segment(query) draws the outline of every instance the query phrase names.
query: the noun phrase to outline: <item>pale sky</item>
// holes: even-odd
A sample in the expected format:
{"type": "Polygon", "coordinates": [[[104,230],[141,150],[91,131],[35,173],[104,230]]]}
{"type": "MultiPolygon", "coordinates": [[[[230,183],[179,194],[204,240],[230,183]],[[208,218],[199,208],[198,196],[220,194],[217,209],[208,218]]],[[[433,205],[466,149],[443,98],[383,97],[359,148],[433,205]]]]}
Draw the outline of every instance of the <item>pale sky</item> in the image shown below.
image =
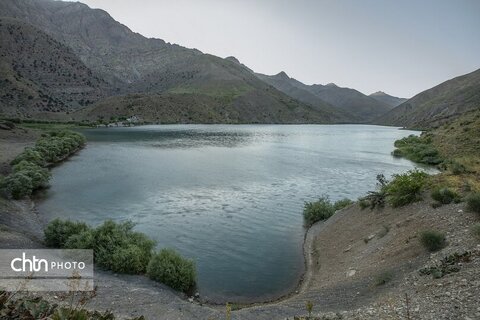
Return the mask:
{"type": "Polygon", "coordinates": [[[480,0],[289,0],[83,0],[89,7],[105,9],[113,18],[147,37],[153,37],[222,57],[233,56],[258,73],[275,74],[283,70],[290,76],[308,84],[333,82],[340,86],[354,88],[366,94],[381,90],[396,96],[409,97],[451,78],[480,68],[480,0]]]}

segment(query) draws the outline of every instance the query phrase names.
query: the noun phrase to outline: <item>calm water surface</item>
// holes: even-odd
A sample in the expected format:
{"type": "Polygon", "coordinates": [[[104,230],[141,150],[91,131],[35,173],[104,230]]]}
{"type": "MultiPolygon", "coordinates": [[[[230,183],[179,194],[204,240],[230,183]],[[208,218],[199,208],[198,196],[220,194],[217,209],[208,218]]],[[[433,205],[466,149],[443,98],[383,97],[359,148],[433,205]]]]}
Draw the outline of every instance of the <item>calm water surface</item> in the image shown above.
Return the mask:
{"type": "Polygon", "coordinates": [[[324,193],[334,200],[346,197],[355,199],[375,187],[375,176],[379,173],[389,175],[413,168],[413,164],[406,160],[393,158],[390,154],[395,140],[413,133],[389,127],[358,125],[169,125],[126,128],[94,129],[82,131],[88,138],[88,146],[69,161],[53,170],[53,178],[45,200],[39,204],[39,210],[45,221],[58,217],[80,220],[95,225],[109,219],[120,221],[131,220],[137,223],[136,230],[144,232],[156,240],[159,248],[171,247],[197,262],[199,290],[202,296],[214,300],[247,301],[270,298],[283,294],[295,286],[303,270],[302,242],[304,233],[302,217],[303,202],[314,200],[324,193]]]}

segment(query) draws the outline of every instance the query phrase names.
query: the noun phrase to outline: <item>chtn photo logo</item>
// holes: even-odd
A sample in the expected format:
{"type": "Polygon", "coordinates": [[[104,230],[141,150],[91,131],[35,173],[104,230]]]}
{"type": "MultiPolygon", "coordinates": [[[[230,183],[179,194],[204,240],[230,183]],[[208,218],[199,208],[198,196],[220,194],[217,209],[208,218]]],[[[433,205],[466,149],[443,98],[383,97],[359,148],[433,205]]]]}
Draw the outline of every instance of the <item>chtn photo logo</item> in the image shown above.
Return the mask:
{"type": "Polygon", "coordinates": [[[94,289],[94,275],[93,250],[73,249],[0,249],[0,290],[9,291],[90,291],[94,289]]]}
{"type": "Polygon", "coordinates": [[[49,261],[46,259],[38,258],[34,255],[28,258],[25,252],[22,252],[22,257],[13,258],[10,264],[13,271],[16,272],[39,272],[41,271],[48,272],[52,270],[83,270],[86,266],[85,262],[81,261],[49,261]]]}

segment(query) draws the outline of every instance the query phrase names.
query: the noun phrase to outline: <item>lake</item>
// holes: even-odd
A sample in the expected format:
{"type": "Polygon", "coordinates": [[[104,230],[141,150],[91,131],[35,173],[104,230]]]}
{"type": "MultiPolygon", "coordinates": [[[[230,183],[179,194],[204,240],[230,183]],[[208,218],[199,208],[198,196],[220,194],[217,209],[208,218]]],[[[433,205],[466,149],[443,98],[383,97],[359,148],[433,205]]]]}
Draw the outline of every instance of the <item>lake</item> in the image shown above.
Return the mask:
{"type": "Polygon", "coordinates": [[[254,301],[274,298],[287,293],[295,287],[304,269],[302,245],[304,234],[302,214],[304,201],[313,201],[325,194],[333,200],[344,198],[356,199],[375,187],[377,174],[382,173],[387,176],[412,169],[415,165],[409,161],[391,157],[394,140],[419,132],[401,130],[397,128],[365,125],[157,125],[126,128],[104,128],[83,130],[89,142],[85,149],[63,164],[53,169],[53,176],[44,200],[38,204],[39,215],[46,221],[58,217],[84,221],[95,226],[107,219],[122,221],[130,220],[136,223],[136,230],[145,233],[158,242],[158,248],[169,247],[196,261],[198,273],[198,289],[203,298],[218,301],[254,301]]]}

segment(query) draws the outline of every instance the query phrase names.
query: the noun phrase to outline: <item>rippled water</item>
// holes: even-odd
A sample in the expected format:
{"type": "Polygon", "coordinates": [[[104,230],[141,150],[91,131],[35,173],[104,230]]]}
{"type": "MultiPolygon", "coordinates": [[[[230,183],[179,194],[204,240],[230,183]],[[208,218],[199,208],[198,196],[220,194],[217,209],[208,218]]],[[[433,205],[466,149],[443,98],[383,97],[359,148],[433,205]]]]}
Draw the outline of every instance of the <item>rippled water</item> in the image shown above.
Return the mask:
{"type": "Polygon", "coordinates": [[[387,175],[412,169],[413,164],[406,160],[393,158],[390,154],[395,140],[413,133],[389,127],[358,125],[170,125],[127,128],[94,129],[82,131],[88,138],[88,146],[69,161],[53,170],[53,178],[45,200],[39,204],[39,210],[46,221],[55,217],[70,218],[98,225],[106,219],[131,220],[138,224],[136,229],[146,233],[158,242],[158,247],[172,247],[196,261],[198,270],[198,282],[201,295],[214,300],[247,301],[270,298],[283,294],[295,286],[303,270],[302,242],[304,233],[302,217],[303,203],[324,194],[335,200],[346,197],[354,199],[375,187],[375,177],[379,172],[387,175]]]}

